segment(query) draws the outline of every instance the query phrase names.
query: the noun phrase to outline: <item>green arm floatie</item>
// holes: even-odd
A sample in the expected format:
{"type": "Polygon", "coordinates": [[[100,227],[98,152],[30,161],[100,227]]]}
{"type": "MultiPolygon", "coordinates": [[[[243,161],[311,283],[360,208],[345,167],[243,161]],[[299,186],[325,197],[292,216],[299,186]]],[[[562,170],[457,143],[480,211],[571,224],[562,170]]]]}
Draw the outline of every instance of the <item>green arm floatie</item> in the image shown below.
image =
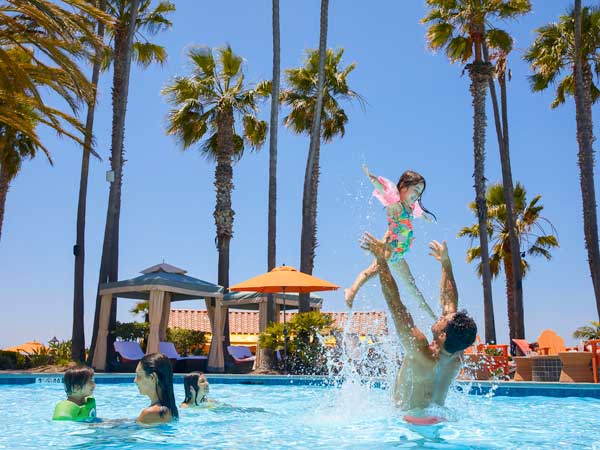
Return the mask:
{"type": "Polygon", "coordinates": [[[96,416],[96,403],[94,397],[88,397],[83,405],[80,406],[68,400],[63,400],[56,405],[52,419],[57,420],[83,421],[95,418],[96,416]]]}

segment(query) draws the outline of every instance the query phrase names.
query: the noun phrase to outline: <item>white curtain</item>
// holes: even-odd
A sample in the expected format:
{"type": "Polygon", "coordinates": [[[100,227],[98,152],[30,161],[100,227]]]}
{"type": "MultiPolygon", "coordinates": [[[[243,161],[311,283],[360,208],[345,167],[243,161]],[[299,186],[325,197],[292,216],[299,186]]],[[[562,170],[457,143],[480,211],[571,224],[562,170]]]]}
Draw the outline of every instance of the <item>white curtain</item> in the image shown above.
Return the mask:
{"type": "MultiPolygon", "coordinates": [[[[212,329],[212,336],[208,362],[208,369],[213,372],[224,372],[224,351],[223,346],[224,332],[224,328],[227,311],[226,307],[222,305],[221,300],[217,298],[215,301],[215,306],[212,315],[211,327],[212,329]]],[[[209,321],[211,317],[211,313],[207,303],[207,308],[209,312],[209,321]]]]}
{"type": "Polygon", "coordinates": [[[159,353],[160,331],[161,319],[162,317],[165,292],[161,290],[150,290],[149,307],[149,312],[150,328],[146,354],[155,353],[159,353]]]}
{"type": "Polygon", "coordinates": [[[98,331],[92,366],[97,370],[105,370],[106,368],[107,351],[108,331],[110,312],[112,301],[112,295],[102,295],[101,302],[98,326],[98,331]]]}

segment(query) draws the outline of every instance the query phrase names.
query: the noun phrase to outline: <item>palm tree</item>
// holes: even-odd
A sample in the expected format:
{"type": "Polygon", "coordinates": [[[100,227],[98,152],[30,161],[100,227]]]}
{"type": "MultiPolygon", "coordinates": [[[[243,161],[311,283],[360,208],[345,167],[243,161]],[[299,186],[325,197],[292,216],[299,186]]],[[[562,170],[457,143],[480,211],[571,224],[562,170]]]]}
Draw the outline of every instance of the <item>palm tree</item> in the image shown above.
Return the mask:
{"type": "Polygon", "coordinates": [[[110,18],[83,0],[52,1],[48,0],[8,0],[0,6],[0,77],[3,81],[4,89],[0,90],[0,122],[33,141],[38,148],[44,148],[35,131],[38,125],[44,125],[80,143],[79,132],[83,133],[83,127],[74,116],[47,105],[41,93],[48,88],[63,99],[72,111],[76,112],[80,101],[91,98],[93,88],[77,64],[80,59],[86,56],[86,48],[80,44],[83,40],[97,46],[103,45],[89,25],[88,17],[110,24],[110,18]],[[30,53],[30,57],[24,58],[14,52],[15,47],[30,53]]]}
{"type": "MultiPolygon", "coordinates": [[[[130,70],[132,58],[143,66],[147,66],[153,62],[163,63],[166,59],[166,50],[162,47],[148,42],[143,32],[153,35],[168,28],[173,24],[165,16],[176,8],[170,1],[160,1],[154,9],[151,8],[151,0],[108,0],[106,6],[107,13],[116,20],[114,27],[108,30],[111,34],[112,44],[111,48],[104,56],[104,65],[113,64],[113,75],[112,98],[113,108],[111,150],[111,178],[99,276],[98,290],[102,283],[117,281],[118,277],[120,211],[124,156],[124,129],[128,96],[130,70]]],[[[101,298],[97,293],[91,351],[87,359],[92,360],[97,334],[101,298]]],[[[116,321],[116,302],[113,302],[110,315],[109,330],[113,328],[116,321]]],[[[108,357],[110,361],[114,356],[112,345],[108,345],[108,357]]]]}
{"type": "Polygon", "coordinates": [[[573,334],[573,338],[587,341],[588,340],[596,339],[600,339],[600,321],[590,321],[590,325],[582,326],[576,329],[573,334]]]}
{"type": "MultiPolygon", "coordinates": [[[[85,244],[85,224],[90,153],[92,147],[97,89],[102,61],[102,48],[96,47],[94,53],[91,82],[94,90],[92,98],[88,101],[81,169],[76,224],[76,241],[73,251],[75,259],[74,264],[73,322],[72,327],[71,352],[73,360],[81,362],[85,360],[84,299],[85,244]]],[[[103,41],[105,28],[103,21],[97,21],[97,36],[103,41]]],[[[98,7],[102,12],[106,10],[106,0],[100,0],[98,7]]]]}
{"type": "MultiPolygon", "coordinates": [[[[510,339],[519,338],[517,326],[518,318],[514,300],[515,293],[514,289],[512,249],[510,243],[504,187],[501,183],[490,185],[487,192],[486,199],[488,211],[487,233],[492,241],[492,253],[489,263],[489,269],[493,277],[497,277],[503,268],[506,276],[506,287],[508,318],[510,339]]],[[[540,203],[541,195],[536,195],[531,202],[527,203],[526,192],[522,185],[517,182],[514,191],[514,201],[517,237],[524,248],[523,255],[541,256],[549,260],[551,256],[550,250],[559,246],[554,228],[550,222],[541,216],[544,207],[540,203]],[[549,225],[551,232],[546,232],[542,223],[549,225]]],[[[480,246],[476,245],[467,250],[467,262],[479,261],[477,268],[480,277],[483,272],[483,266],[480,246]]],[[[479,223],[461,229],[458,235],[471,238],[472,243],[479,235],[479,223]]],[[[530,269],[530,265],[525,259],[521,259],[521,271],[524,277],[530,269]]],[[[470,208],[476,216],[477,208],[475,203],[471,203],[470,208]]]]}
{"type": "MultiPolygon", "coordinates": [[[[268,216],[268,239],[267,254],[268,271],[272,270],[276,265],[276,244],[277,190],[277,152],[279,109],[280,83],[280,31],[279,8],[279,0],[272,0],[273,53],[273,64],[271,106],[270,115],[269,168],[268,216]]],[[[276,318],[274,295],[270,294],[267,297],[267,324],[274,322],[276,318]]],[[[270,353],[265,349],[261,349],[261,354],[259,360],[263,370],[270,367],[270,353]]]]}
{"type": "Polygon", "coordinates": [[[502,173],[502,181],[506,200],[507,220],[511,250],[514,286],[514,297],[515,325],[517,338],[524,338],[524,320],[521,263],[518,238],[516,228],[514,206],[514,196],[509,147],[509,136],[506,83],[507,79],[507,71],[509,80],[511,71],[507,69],[508,61],[508,52],[500,49],[490,58],[487,46],[483,46],[485,61],[495,60],[495,76],[500,87],[501,107],[501,113],[498,103],[494,78],[490,78],[489,85],[500,156],[502,173]]]}
{"type": "Polygon", "coordinates": [[[487,218],[485,195],[485,145],[486,115],[485,110],[486,88],[492,75],[492,65],[483,58],[484,45],[508,51],[511,44],[510,36],[504,31],[493,26],[490,22],[491,18],[503,19],[514,18],[527,12],[530,8],[528,0],[497,0],[493,1],[479,0],[426,0],[430,10],[422,22],[430,23],[427,33],[428,46],[434,50],[445,48],[447,55],[452,63],[471,61],[467,66],[471,80],[470,91],[473,99],[474,117],[473,135],[474,153],[474,182],[479,223],[482,230],[479,237],[482,251],[484,304],[486,342],[496,342],[491,283],[491,275],[489,271],[489,254],[487,236],[484,231],[487,218]]]}
{"type": "MultiPolygon", "coordinates": [[[[316,80],[316,95],[314,106],[316,113],[312,115],[312,119],[310,131],[310,140],[304,182],[302,208],[302,215],[300,269],[303,273],[312,274],[314,265],[315,251],[317,245],[316,226],[319,171],[319,157],[321,133],[321,112],[323,108],[323,101],[325,81],[325,72],[327,45],[328,15],[329,0],[321,0],[320,19],[320,31],[316,80]]],[[[310,312],[309,294],[299,294],[299,312],[310,312]]]]}
{"type": "MultiPolygon", "coordinates": [[[[356,67],[355,62],[342,69],[340,65],[344,50],[340,49],[336,51],[328,49],[326,53],[324,85],[322,89],[318,89],[318,80],[319,52],[315,50],[309,50],[303,67],[285,70],[288,88],[283,90],[281,94],[281,101],[290,107],[290,112],[283,120],[284,125],[296,133],[301,134],[308,134],[312,132],[315,111],[319,91],[323,96],[323,107],[321,111],[319,138],[316,142],[312,170],[305,173],[304,186],[311,185],[312,194],[310,208],[311,224],[316,226],[317,204],[317,190],[319,174],[319,160],[321,141],[328,143],[338,136],[344,136],[348,117],[340,105],[341,100],[351,100],[355,98],[362,102],[360,96],[350,88],[347,82],[347,77],[356,67]]],[[[314,229],[310,237],[313,239],[308,256],[304,251],[304,262],[309,261],[310,265],[307,273],[311,273],[314,260],[314,251],[317,244],[314,229]]]]}
{"type": "Polygon", "coordinates": [[[546,25],[536,30],[537,36],[534,42],[524,55],[525,60],[529,62],[534,73],[530,78],[532,90],[536,92],[545,90],[551,85],[556,84],[556,97],[550,107],[555,108],[565,102],[568,95],[574,96],[576,105],[577,138],[579,147],[578,160],[582,198],[585,243],[598,312],[600,317],[600,257],[594,175],[592,104],[600,99],[600,92],[592,74],[597,73],[600,66],[600,6],[586,7],[581,10],[579,1],[576,1],[579,7],[560,17],[558,22],[546,25]]]}
{"type": "MultiPolygon", "coordinates": [[[[176,77],[162,92],[173,107],[168,116],[167,134],[176,137],[184,150],[202,143],[198,148],[207,159],[216,162],[215,175],[216,200],[214,214],[216,229],[216,241],[218,252],[218,284],[227,289],[229,285],[229,252],[233,231],[234,212],[231,203],[231,196],[233,189],[233,164],[242,158],[247,144],[253,149],[259,149],[266,141],[267,123],[257,118],[258,101],[269,94],[271,87],[269,82],[261,82],[254,88],[250,88],[244,83],[245,79],[242,67],[242,57],[237,55],[228,46],[217,50],[216,57],[210,48],[198,47],[189,50],[188,56],[193,66],[192,73],[186,77],[176,77]],[[236,119],[241,121],[241,133],[236,130],[236,119]]],[[[225,313],[225,345],[228,345],[229,335],[227,313],[225,313]]]]}

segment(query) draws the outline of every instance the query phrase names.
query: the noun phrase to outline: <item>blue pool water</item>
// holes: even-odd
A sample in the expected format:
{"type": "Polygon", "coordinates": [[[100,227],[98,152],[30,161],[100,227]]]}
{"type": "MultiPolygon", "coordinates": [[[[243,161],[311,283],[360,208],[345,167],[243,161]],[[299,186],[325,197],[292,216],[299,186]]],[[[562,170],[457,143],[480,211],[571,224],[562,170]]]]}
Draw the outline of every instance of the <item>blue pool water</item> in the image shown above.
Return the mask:
{"type": "MultiPolygon", "coordinates": [[[[600,449],[600,400],[583,398],[516,397],[492,397],[451,393],[447,403],[450,422],[434,428],[410,428],[401,418],[401,414],[389,404],[389,391],[348,384],[340,388],[317,386],[266,386],[231,384],[211,384],[211,397],[219,401],[221,405],[213,409],[180,410],[180,421],[154,428],[142,428],[134,424],[134,418],[149,401],[138,394],[135,384],[121,384],[99,384],[96,389],[98,416],[107,422],[96,424],[54,422],[50,420],[55,403],[65,396],[61,384],[38,384],[22,386],[0,385],[0,449],[168,449],[348,449],[425,448],[469,449],[600,449]]],[[[183,400],[183,386],[175,384],[177,401],[183,400]]]]}

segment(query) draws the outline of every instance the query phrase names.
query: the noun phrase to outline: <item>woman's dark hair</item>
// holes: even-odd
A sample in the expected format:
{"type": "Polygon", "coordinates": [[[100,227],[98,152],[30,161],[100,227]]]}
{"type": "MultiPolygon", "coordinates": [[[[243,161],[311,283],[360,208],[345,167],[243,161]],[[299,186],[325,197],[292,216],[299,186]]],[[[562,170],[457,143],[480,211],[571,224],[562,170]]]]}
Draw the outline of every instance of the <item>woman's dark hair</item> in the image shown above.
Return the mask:
{"type": "MultiPolygon", "coordinates": [[[[173,373],[170,360],[164,355],[160,353],[146,354],[141,360],[140,363],[146,375],[156,374],[157,378],[157,383],[156,387],[159,404],[170,411],[173,418],[178,418],[178,410],[175,402],[175,398],[173,388],[173,373]]],[[[160,415],[163,416],[167,411],[161,410],[160,415]]]]}
{"type": "Polygon", "coordinates": [[[87,366],[76,366],[66,370],[64,376],[64,385],[65,391],[67,395],[71,395],[74,388],[81,389],[89,380],[93,378],[94,374],[94,370],[87,366]]]}
{"type": "Polygon", "coordinates": [[[198,390],[198,381],[200,376],[203,376],[203,373],[199,372],[191,372],[193,373],[186,374],[183,379],[184,383],[184,388],[185,396],[184,403],[189,404],[194,396],[194,404],[198,405],[197,400],[198,390]],[[195,392],[195,395],[192,395],[192,388],[195,392]]]}
{"type": "Polygon", "coordinates": [[[462,310],[463,311],[456,312],[453,317],[448,323],[445,330],[446,338],[444,345],[445,350],[450,353],[453,353],[464,350],[473,344],[476,338],[477,332],[477,327],[475,322],[472,317],[469,316],[466,311],[462,310]]]}
{"type": "Polygon", "coordinates": [[[417,200],[417,202],[422,210],[427,214],[431,216],[436,220],[437,220],[436,216],[422,205],[421,199],[426,188],[426,180],[422,175],[415,171],[407,170],[401,176],[397,184],[397,188],[400,193],[401,188],[406,188],[420,184],[423,184],[423,189],[417,200]]]}

